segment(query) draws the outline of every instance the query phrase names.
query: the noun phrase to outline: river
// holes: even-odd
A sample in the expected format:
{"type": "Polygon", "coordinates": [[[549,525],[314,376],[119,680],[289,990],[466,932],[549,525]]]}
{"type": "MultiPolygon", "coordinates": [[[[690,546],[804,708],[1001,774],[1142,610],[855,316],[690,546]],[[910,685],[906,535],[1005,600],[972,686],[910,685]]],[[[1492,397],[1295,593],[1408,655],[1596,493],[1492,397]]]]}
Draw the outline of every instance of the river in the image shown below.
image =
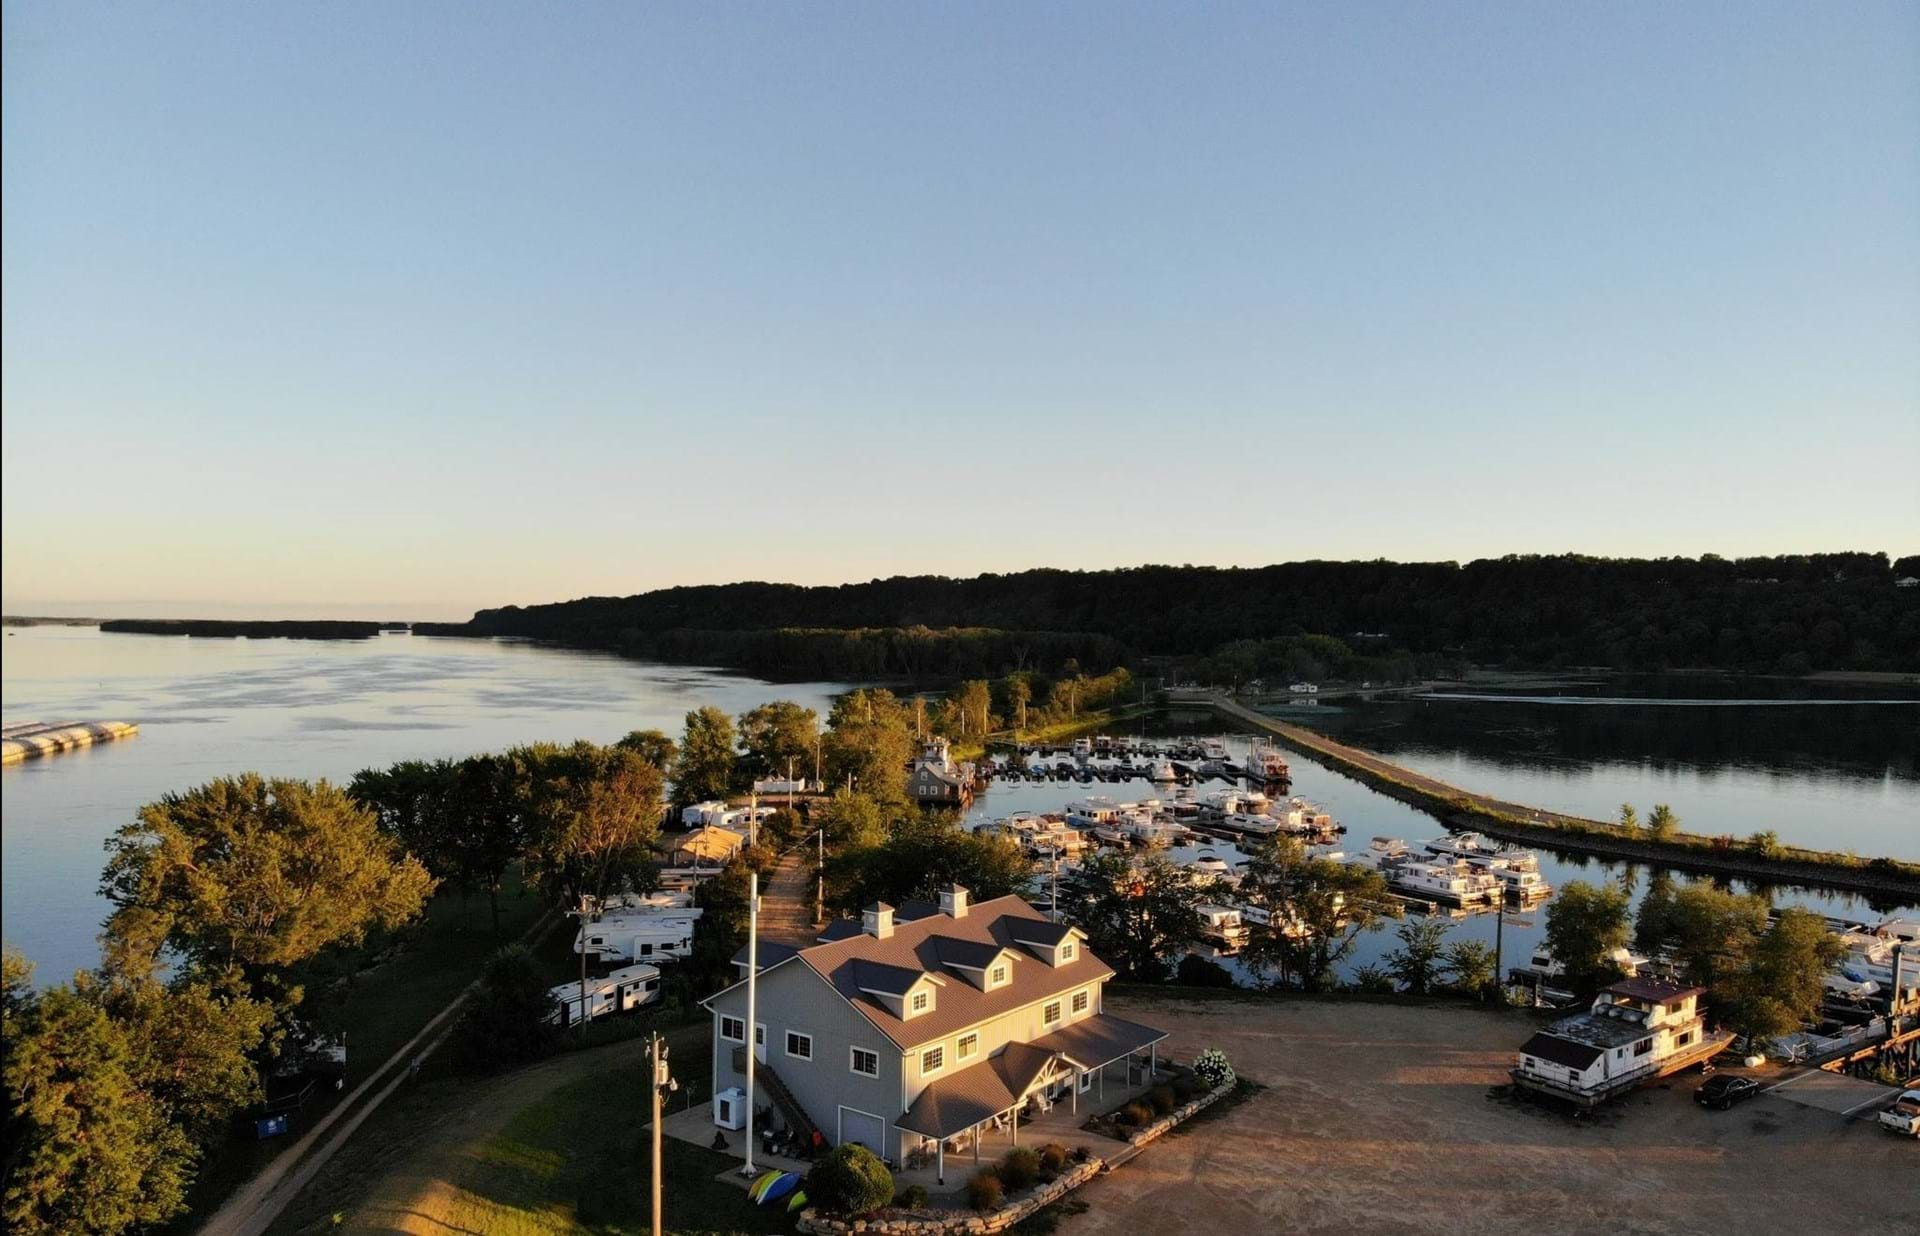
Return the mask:
{"type": "Polygon", "coordinates": [[[107,839],[145,803],[219,776],[243,772],[344,781],[360,769],[412,758],[454,757],[536,741],[614,740],[635,729],[658,728],[678,737],[688,710],[711,703],[733,714],[784,697],[824,711],[838,683],[770,683],[717,670],[656,664],[513,642],[391,635],[365,641],[247,640],[104,634],[94,627],[8,627],[0,667],[0,707],[6,720],[120,720],[139,724],[137,736],[0,769],[0,932],[38,968],[37,979],[51,983],[98,962],[96,936],[109,907],[96,893],[107,839]]]}

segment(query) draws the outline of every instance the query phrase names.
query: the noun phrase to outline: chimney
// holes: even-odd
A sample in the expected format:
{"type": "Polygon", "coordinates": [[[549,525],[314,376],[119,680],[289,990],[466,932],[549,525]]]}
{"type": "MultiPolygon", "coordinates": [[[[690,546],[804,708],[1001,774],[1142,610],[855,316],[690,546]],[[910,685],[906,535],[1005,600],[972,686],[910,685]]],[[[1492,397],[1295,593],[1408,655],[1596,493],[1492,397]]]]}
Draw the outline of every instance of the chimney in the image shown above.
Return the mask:
{"type": "Polygon", "coordinates": [[[939,893],[939,903],[941,912],[957,920],[966,917],[968,910],[968,890],[956,883],[939,893]]]}
{"type": "Polygon", "coordinates": [[[883,902],[877,902],[864,909],[862,928],[864,933],[879,939],[889,939],[893,932],[893,907],[883,902]]]}

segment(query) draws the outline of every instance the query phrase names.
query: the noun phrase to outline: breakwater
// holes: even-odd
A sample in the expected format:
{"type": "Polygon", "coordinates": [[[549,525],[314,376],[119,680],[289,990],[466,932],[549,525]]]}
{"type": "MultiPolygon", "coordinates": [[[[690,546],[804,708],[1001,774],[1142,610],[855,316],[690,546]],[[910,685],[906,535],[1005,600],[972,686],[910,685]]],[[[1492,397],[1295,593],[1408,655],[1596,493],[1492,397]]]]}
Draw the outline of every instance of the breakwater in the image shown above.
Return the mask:
{"type": "Polygon", "coordinates": [[[122,722],[62,723],[26,722],[0,727],[0,764],[11,764],[130,736],[138,732],[137,725],[122,722]]]}
{"type": "Polygon", "coordinates": [[[1862,859],[1853,855],[1779,845],[1767,852],[1732,838],[1680,833],[1662,839],[1643,832],[1629,833],[1617,824],[1507,801],[1457,787],[1313,731],[1265,716],[1221,694],[1170,695],[1169,703],[1206,706],[1275,737],[1290,748],[1381,793],[1425,811],[1455,829],[1476,829],[1499,838],[1601,857],[1644,862],[1680,870],[1773,883],[1805,885],[1912,901],[1920,900],[1920,864],[1887,858],[1862,859]]]}
{"type": "Polygon", "coordinates": [[[115,619],[101,622],[102,632],[223,638],[243,637],[253,639],[282,638],[341,640],[371,639],[381,633],[384,624],[373,622],[320,620],[308,621],[263,621],[115,619]]]}

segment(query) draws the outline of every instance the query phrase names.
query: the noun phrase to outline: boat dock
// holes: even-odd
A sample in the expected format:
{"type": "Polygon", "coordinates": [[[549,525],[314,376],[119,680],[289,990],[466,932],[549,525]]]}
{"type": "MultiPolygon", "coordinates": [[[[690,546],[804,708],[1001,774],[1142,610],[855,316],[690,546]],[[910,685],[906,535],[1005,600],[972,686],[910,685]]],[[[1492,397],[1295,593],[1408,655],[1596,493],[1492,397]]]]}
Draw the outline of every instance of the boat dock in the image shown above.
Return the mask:
{"type": "Polygon", "coordinates": [[[138,725],[108,720],[104,722],[21,722],[0,726],[0,764],[12,764],[131,736],[138,732],[138,725]]]}

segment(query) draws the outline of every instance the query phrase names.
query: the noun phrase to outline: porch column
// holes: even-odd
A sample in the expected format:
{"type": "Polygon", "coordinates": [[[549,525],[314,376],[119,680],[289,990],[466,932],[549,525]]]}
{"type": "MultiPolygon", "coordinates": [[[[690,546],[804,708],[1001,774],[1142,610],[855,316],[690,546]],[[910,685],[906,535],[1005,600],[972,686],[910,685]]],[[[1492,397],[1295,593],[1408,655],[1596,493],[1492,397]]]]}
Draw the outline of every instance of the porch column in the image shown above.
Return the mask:
{"type": "Polygon", "coordinates": [[[1104,1078],[1106,1069],[1111,1062],[1107,1062],[1107,1064],[1102,1064],[1098,1071],[1098,1091],[1101,1103],[1104,1104],[1104,1078]]]}
{"type": "Polygon", "coordinates": [[[980,1164],[980,1153],[983,1125],[975,1125],[972,1131],[972,1142],[973,1156],[976,1167],[980,1164]]]}
{"type": "Polygon", "coordinates": [[[1017,1104],[1011,1111],[1010,1130],[1010,1145],[1018,1147],[1018,1124],[1020,1108],[1017,1104]]]}
{"type": "Polygon", "coordinates": [[[944,1138],[936,1139],[936,1178],[938,1184],[944,1185],[944,1138]]]}
{"type": "Polygon", "coordinates": [[[1150,1058],[1149,1083],[1153,1081],[1154,1076],[1157,1072],[1157,1043],[1150,1045],[1150,1058]]]}
{"type": "Polygon", "coordinates": [[[1080,1080],[1085,1071],[1077,1069],[1073,1076],[1070,1094],[1070,1113],[1077,1115],[1077,1097],[1080,1086],[1080,1080]]]}

